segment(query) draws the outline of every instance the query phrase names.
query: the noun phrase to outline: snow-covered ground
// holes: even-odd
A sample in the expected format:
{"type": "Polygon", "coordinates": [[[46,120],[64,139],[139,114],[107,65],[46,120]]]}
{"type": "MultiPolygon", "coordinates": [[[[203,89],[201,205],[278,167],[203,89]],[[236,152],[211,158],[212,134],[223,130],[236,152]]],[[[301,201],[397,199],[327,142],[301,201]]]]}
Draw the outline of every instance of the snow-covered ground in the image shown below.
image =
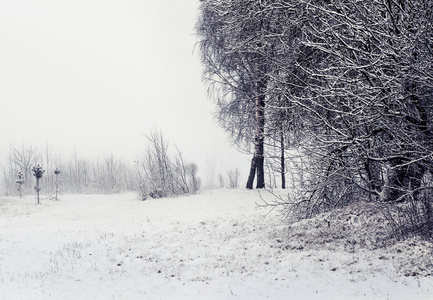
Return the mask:
{"type": "Polygon", "coordinates": [[[420,241],[411,241],[384,250],[365,247],[333,247],[332,241],[310,243],[307,235],[317,234],[303,222],[289,228],[277,213],[268,214],[266,209],[257,207],[256,203],[261,203],[257,191],[239,190],[214,190],[192,196],[142,201],[134,194],[108,195],[61,195],[59,202],[45,198],[36,206],[34,197],[16,198],[0,198],[0,299],[209,299],[422,299],[433,300],[433,278],[418,275],[431,267],[431,244],[420,241]]]}

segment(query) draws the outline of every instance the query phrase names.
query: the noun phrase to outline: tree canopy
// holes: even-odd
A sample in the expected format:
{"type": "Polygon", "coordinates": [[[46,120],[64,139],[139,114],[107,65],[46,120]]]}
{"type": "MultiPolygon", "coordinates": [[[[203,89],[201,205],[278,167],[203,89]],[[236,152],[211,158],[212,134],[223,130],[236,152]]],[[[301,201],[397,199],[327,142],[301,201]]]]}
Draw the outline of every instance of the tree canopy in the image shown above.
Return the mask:
{"type": "MultiPolygon", "coordinates": [[[[300,156],[292,158],[291,165],[296,165],[296,178],[299,183],[287,201],[294,215],[307,217],[361,200],[382,203],[411,203],[416,226],[432,233],[433,219],[431,195],[433,159],[432,119],[433,113],[433,7],[432,1],[376,0],[359,1],[339,0],[296,1],[292,0],[263,1],[231,0],[202,0],[197,30],[204,69],[204,76],[217,101],[219,120],[237,144],[245,149],[253,149],[253,162],[260,164],[260,159],[271,159],[276,150],[281,150],[281,172],[285,173],[284,150],[296,149],[300,156]]],[[[265,187],[259,181],[264,179],[258,176],[257,187],[265,187]]]]}

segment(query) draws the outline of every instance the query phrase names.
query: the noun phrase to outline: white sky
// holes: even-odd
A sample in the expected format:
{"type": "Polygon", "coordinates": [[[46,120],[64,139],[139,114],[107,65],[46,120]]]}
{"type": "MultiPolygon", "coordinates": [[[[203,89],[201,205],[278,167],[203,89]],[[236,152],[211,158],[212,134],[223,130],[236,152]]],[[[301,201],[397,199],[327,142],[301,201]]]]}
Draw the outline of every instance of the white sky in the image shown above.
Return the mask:
{"type": "MultiPolygon", "coordinates": [[[[49,143],[50,147],[66,153],[75,148],[81,153],[88,155],[105,155],[110,153],[129,158],[133,157],[144,142],[143,134],[154,128],[162,129],[167,138],[173,138],[189,161],[196,161],[201,166],[211,157],[225,157],[229,164],[240,157],[243,164],[249,157],[229,148],[225,134],[215,123],[211,114],[215,104],[207,97],[206,89],[201,80],[202,67],[198,58],[198,49],[193,53],[195,43],[194,28],[197,16],[198,0],[164,0],[158,1],[124,0],[0,0],[0,142],[4,148],[11,144],[44,144],[49,143]]],[[[247,170],[242,170],[245,179],[247,170]]]]}

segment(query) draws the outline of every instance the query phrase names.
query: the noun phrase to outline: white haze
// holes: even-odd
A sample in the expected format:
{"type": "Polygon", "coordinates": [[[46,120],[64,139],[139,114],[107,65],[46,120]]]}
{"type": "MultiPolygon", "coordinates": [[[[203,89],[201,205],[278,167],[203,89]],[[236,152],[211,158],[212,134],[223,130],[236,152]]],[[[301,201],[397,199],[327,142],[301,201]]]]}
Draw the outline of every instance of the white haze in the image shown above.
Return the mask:
{"type": "Polygon", "coordinates": [[[133,0],[123,1],[89,0],[62,1],[50,0],[15,0],[0,2],[0,99],[2,110],[0,121],[0,139],[3,152],[9,144],[34,144],[44,148],[48,143],[50,148],[65,154],[77,151],[83,155],[96,156],[112,154],[132,160],[145,141],[143,135],[153,129],[161,129],[169,139],[175,140],[186,157],[203,167],[216,157],[225,158],[223,163],[231,166],[247,164],[248,156],[241,155],[228,145],[225,133],[215,124],[212,114],[214,104],[207,96],[206,89],[201,80],[201,68],[195,44],[194,30],[198,1],[145,1],[133,0]]]}

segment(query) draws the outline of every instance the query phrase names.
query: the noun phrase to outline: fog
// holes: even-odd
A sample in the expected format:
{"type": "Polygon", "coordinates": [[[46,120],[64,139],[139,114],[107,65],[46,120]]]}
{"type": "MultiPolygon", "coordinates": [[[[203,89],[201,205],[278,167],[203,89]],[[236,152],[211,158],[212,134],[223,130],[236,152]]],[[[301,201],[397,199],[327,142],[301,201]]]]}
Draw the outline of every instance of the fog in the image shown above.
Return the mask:
{"type": "Polygon", "coordinates": [[[3,154],[9,145],[33,144],[44,148],[47,144],[52,150],[67,156],[74,152],[93,157],[113,154],[132,161],[145,142],[144,135],[151,130],[161,130],[172,143],[176,143],[187,159],[195,161],[201,170],[210,164],[246,166],[248,157],[239,153],[230,146],[226,135],[213,119],[214,103],[209,98],[201,78],[202,69],[195,46],[196,42],[194,31],[198,3],[194,1],[113,1],[91,0],[64,1],[46,0],[19,0],[2,2],[0,12],[0,98],[3,113],[0,119],[0,137],[3,154]]]}

